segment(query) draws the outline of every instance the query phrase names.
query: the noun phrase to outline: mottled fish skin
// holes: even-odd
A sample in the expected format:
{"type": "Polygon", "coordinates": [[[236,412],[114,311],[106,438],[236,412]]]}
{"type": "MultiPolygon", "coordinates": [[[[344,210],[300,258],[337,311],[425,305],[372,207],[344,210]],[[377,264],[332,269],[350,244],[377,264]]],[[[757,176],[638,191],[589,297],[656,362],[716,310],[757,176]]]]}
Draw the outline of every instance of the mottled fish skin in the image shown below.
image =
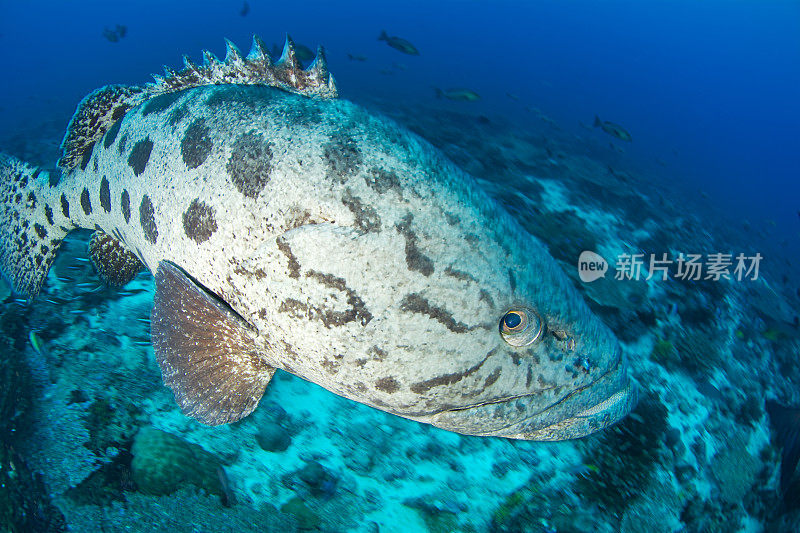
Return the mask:
{"type": "Polygon", "coordinates": [[[616,338],[590,311],[542,245],[523,230],[463,173],[431,146],[394,123],[344,100],[313,100],[267,87],[209,86],[158,97],[130,111],[95,148],[90,164],[64,180],[73,225],[99,228],[123,242],[153,272],[163,260],[173,262],[226,303],[257,330],[266,364],[288,371],[344,396],[389,412],[463,433],[551,440],[581,436],[611,423],[627,413],[635,401],[616,338]],[[510,347],[500,335],[497,324],[508,309],[521,305],[536,310],[548,326],[542,341],[524,348],[510,347]],[[601,417],[591,411],[604,401],[610,402],[601,417]],[[110,198],[110,209],[103,208],[106,193],[110,198]]]}
{"type": "Polygon", "coordinates": [[[155,274],[157,290],[152,320],[155,349],[164,377],[185,412],[210,425],[246,417],[255,407],[275,368],[286,370],[341,395],[388,412],[462,433],[542,440],[577,438],[612,424],[632,410],[637,398],[616,338],[590,311],[542,244],[528,234],[464,173],[426,142],[393,122],[335,97],[335,87],[322,61],[303,72],[297,70],[289,39],[281,62],[271,67],[259,39],[245,61],[231,45],[224,64],[209,55],[202,68],[187,62],[186,70],[144,87],[107,86],[84,100],[65,140],[64,176],[41,171],[7,156],[0,156],[0,263],[19,291],[36,294],[62,238],[75,227],[99,230],[92,247],[93,259],[110,283],[125,284],[143,265],[155,274]],[[521,347],[501,333],[504,316],[511,310],[531,316],[535,341],[521,347]],[[297,83],[286,91],[259,85],[263,82],[297,83]],[[92,132],[91,124],[103,122],[102,130],[92,132]]]}

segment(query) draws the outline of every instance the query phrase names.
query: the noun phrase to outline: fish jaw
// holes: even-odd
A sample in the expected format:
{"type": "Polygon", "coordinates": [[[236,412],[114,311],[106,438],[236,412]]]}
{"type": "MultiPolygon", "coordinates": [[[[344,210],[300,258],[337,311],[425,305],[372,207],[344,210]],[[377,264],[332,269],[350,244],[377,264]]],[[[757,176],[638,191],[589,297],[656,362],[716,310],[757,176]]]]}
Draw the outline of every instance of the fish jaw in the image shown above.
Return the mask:
{"type": "Polygon", "coordinates": [[[634,409],[638,401],[638,386],[627,376],[627,362],[621,357],[611,370],[596,380],[580,389],[571,391],[548,406],[541,408],[537,401],[538,393],[534,393],[469,407],[442,411],[423,421],[443,429],[469,435],[502,437],[522,440],[545,441],[557,441],[582,438],[617,423],[634,409]]]}

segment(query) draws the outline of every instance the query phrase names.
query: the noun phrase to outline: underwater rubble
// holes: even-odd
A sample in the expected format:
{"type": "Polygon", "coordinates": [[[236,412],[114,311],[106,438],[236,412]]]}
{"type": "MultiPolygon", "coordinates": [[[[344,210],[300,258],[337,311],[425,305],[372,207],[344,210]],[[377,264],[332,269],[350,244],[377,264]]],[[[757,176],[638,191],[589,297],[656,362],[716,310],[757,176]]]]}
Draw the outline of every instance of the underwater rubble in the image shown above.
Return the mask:
{"type": "MultiPolygon", "coordinates": [[[[204,531],[493,531],[497,532],[790,530],[800,525],[800,509],[782,506],[779,492],[780,450],[765,413],[764,398],[797,403],[799,331],[792,324],[799,300],[770,285],[768,276],[758,281],[614,280],[611,272],[593,284],[579,281],[576,259],[582,250],[593,250],[608,258],[624,253],[670,253],[725,250],[750,251],[758,242],[720,240],[696,229],[700,214],[690,215],[645,177],[586,154],[578,140],[544,129],[524,132],[498,119],[435,109],[420,109],[375,101],[368,104],[424,136],[475,177],[511,212],[520,228],[542,239],[595,311],[616,332],[643,395],[635,411],[616,426],[578,441],[548,443],[462,436],[392,416],[339,397],[288,374],[278,372],[254,415],[230,425],[210,429],[182,415],[161,379],[148,336],[153,280],[146,272],[120,290],[105,287],[86,256],[89,233],[70,234],[35,304],[18,299],[4,285],[0,297],[0,527],[12,531],[130,531],[196,531],[199,523],[204,531]]],[[[5,149],[34,162],[51,161],[53,142],[18,139],[5,149]]]]}

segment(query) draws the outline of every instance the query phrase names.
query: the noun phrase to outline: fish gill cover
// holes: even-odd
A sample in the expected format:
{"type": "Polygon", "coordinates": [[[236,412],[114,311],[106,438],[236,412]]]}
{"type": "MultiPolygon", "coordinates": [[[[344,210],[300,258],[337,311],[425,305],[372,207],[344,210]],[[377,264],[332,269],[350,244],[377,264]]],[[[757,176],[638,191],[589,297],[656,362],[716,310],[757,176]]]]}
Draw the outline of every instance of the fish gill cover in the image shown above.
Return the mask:
{"type": "MultiPolygon", "coordinates": [[[[202,523],[204,530],[439,531],[633,531],[798,530],[797,417],[800,218],[797,187],[800,108],[791,90],[800,83],[799,8],[789,3],[722,2],[657,4],[412,2],[275,5],[249,2],[5,4],[0,30],[6,83],[0,88],[0,149],[4,154],[3,204],[5,257],[27,257],[19,288],[42,286],[36,299],[0,288],[0,527],[15,531],[188,531],[202,523]],[[159,284],[198,287],[182,294],[214,305],[190,308],[200,321],[221,316],[210,339],[253,336],[252,325],[271,323],[240,294],[280,295],[287,327],[256,352],[284,354],[283,368],[313,379],[348,396],[409,417],[429,416],[379,404],[446,388],[470,395],[511,385],[546,388],[556,372],[569,383],[589,383],[603,365],[551,311],[542,313],[525,271],[520,260],[490,270],[493,242],[533,243],[541,241],[567,287],[613,335],[641,392],[637,408],[612,426],[578,440],[548,443],[465,436],[398,417],[330,393],[285,371],[248,373],[270,382],[253,414],[233,424],[209,428],[185,416],[162,381],[163,353],[151,340],[151,310],[159,284]],[[74,158],[62,162],[61,142],[79,101],[102,86],[142,87],[165,63],[172,72],[184,69],[182,53],[199,69],[204,49],[225,60],[225,37],[246,51],[254,33],[277,63],[288,31],[299,69],[309,69],[321,44],[340,99],[328,105],[261,88],[193,88],[129,104],[133,109],[94,124],[90,113],[74,158]],[[399,282],[410,289],[397,300],[396,336],[429,322],[436,343],[480,331],[479,308],[502,307],[489,332],[501,349],[483,351],[475,364],[406,382],[403,372],[376,374],[396,357],[373,332],[361,352],[337,342],[314,368],[304,368],[305,348],[343,327],[374,332],[383,323],[372,287],[399,282]],[[285,234],[273,248],[261,247],[229,270],[232,284],[193,267],[195,261],[236,257],[236,248],[204,255],[227,230],[225,221],[279,202],[294,199],[247,235],[285,234]],[[470,220],[467,211],[405,209],[443,183],[458,189],[463,171],[476,178],[476,193],[461,197],[464,204],[499,205],[510,214],[484,232],[452,233],[470,220]],[[313,130],[326,133],[289,174],[284,159],[313,130]],[[515,351],[507,341],[564,347],[533,364],[532,353],[515,351]],[[190,178],[193,189],[172,178],[163,197],[154,186],[175,164],[190,178]],[[196,249],[160,276],[151,258],[196,249]],[[372,126],[390,123],[379,150],[364,144],[372,126]],[[227,202],[212,194],[214,176],[231,176],[227,202]],[[323,189],[341,193],[311,210],[306,200],[323,189]],[[502,290],[531,295],[504,308],[502,290]],[[183,198],[192,193],[175,213],[166,209],[162,197],[183,198]],[[353,255],[349,243],[377,242],[388,243],[353,255]],[[383,255],[396,246],[396,263],[375,271],[383,255]],[[411,131],[447,156],[438,166],[423,143],[411,131]],[[404,164],[426,169],[409,182],[404,164]],[[352,232],[324,231],[332,223],[351,225],[352,232]],[[260,123],[256,117],[270,107],[277,117],[260,123]],[[287,174],[304,181],[281,190],[287,174]],[[454,287],[444,299],[429,288],[454,287]],[[74,219],[93,230],[70,231],[74,219]],[[285,298],[295,286],[311,291],[285,298]],[[246,126],[224,133],[234,119],[246,126]],[[400,152],[414,157],[376,160],[400,152]]],[[[213,382],[192,406],[218,413],[219,392],[250,390],[239,377],[203,367],[192,376],[232,379],[225,387],[213,382]]],[[[608,412],[623,395],[608,394],[584,414],[608,412]]],[[[463,420],[438,416],[427,421],[464,431],[463,420]]],[[[208,350],[211,368],[225,352],[208,350]]],[[[219,68],[214,83],[236,76],[219,68]]]]}

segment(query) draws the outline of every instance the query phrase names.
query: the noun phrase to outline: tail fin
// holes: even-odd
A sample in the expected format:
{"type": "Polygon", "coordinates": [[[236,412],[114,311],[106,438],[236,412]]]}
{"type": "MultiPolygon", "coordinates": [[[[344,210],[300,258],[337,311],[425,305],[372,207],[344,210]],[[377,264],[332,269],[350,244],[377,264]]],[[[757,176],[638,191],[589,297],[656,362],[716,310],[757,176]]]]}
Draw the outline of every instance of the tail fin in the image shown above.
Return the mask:
{"type": "Polygon", "coordinates": [[[435,91],[436,97],[440,99],[444,97],[444,91],[441,89],[437,87],[433,87],[435,91]]]}
{"type": "Polygon", "coordinates": [[[378,40],[388,41],[389,37],[384,29],[383,31],[382,29],[380,36],[379,34],[378,40]]]}
{"type": "Polygon", "coordinates": [[[602,122],[596,114],[595,116],[594,123],[594,127],[600,127],[602,126],[602,122]]]}
{"type": "Polygon", "coordinates": [[[775,402],[766,400],[766,409],[769,415],[771,424],[777,435],[778,441],[782,448],[782,455],[780,473],[780,484],[781,494],[785,495],[790,485],[790,481],[800,459],[800,408],[785,407],[775,402]]]}
{"type": "Polygon", "coordinates": [[[63,239],[74,226],[62,209],[61,202],[56,193],[60,173],[44,171],[5,154],[0,154],[0,269],[16,291],[33,297],[38,293],[52,263],[56,252],[63,239]]]}

